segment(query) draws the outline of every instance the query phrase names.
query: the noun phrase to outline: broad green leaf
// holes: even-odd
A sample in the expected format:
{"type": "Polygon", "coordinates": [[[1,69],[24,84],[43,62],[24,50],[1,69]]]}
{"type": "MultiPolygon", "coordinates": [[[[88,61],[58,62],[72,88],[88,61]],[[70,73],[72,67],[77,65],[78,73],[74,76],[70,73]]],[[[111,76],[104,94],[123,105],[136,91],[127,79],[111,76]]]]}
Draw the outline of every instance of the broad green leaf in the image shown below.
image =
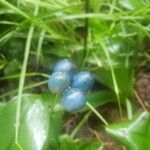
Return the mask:
{"type": "Polygon", "coordinates": [[[6,67],[4,68],[4,72],[6,76],[8,75],[17,74],[21,66],[18,60],[14,59],[12,61],[8,63],[6,67]]]}
{"type": "MultiPolygon", "coordinates": [[[[101,67],[100,67],[94,71],[96,79],[114,91],[115,91],[114,82],[116,80],[117,85],[116,85],[119,90],[119,94],[124,98],[126,97],[130,97],[132,92],[133,84],[132,75],[134,64],[132,60],[136,60],[133,57],[134,50],[132,48],[127,39],[119,37],[107,36],[105,36],[103,40],[103,44],[105,45],[105,49],[98,44],[99,39],[100,41],[99,37],[95,37],[97,41],[95,44],[97,47],[95,50],[94,56],[96,56],[98,60],[101,64],[101,67]],[[105,51],[107,51],[108,57],[106,57],[105,51]],[[114,77],[112,74],[112,69],[114,73],[114,77]],[[109,56],[109,60],[108,58],[109,56]]],[[[97,62],[97,66],[99,66],[98,64],[97,62]]]]}
{"type": "MultiPolygon", "coordinates": [[[[127,70],[122,66],[123,67],[119,67],[114,69],[117,82],[118,88],[119,86],[120,95],[123,97],[130,97],[132,92],[133,86],[133,81],[131,70],[127,70]]],[[[97,77],[98,80],[102,83],[109,87],[110,89],[114,91],[114,85],[112,79],[111,73],[110,70],[103,68],[100,69],[95,72],[95,73],[97,77]]]]}
{"type": "MultiPolygon", "coordinates": [[[[110,91],[102,90],[103,91],[92,92],[87,94],[87,100],[92,106],[96,107],[101,106],[107,103],[113,102],[114,101],[114,97],[115,97],[114,93],[110,91]]],[[[88,107],[86,106],[80,111],[84,111],[88,110],[88,107]]]]}
{"type": "MultiPolygon", "coordinates": [[[[40,94],[24,94],[22,98],[22,104],[20,118],[19,139],[18,139],[20,144],[24,150],[42,150],[47,147],[52,140],[55,142],[56,138],[56,136],[58,136],[60,129],[60,125],[62,118],[62,111],[60,116],[60,111],[50,113],[50,109],[49,104],[50,104],[50,100],[52,101],[50,93],[49,96],[49,102],[48,104],[48,100],[44,99],[40,94]]],[[[6,150],[4,149],[14,150],[18,150],[14,142],[15,140],[15,126],[16,110],[16,106],[17,102],[15,97],[14,99],[4,106],[0,114],[0,141],[1,149],[6,150]]]]}
{"type": "Polygon", "coordinates": [[[124,122],[112,125],[110,125],[106,127],[106,131],[115,139],[124,145],[125,145],[126,149],[129,150],[148,150],[150,147],[150,112],[143,112],[142,114],[137,117],[137,118],[133,120],[128,122],[124,122]]]}
{"type": "Polygon", "coordinates": [[[55,100],[55,105],[54,109],[53,107],[54,111],[55,112],[51,113],[49,123],[49,129],[48,144],[50,149],[58,149],[58,139],[61,132],[62,120],[64,112],[62,109],[61,105],[60,104],[60,95],[57,96],[57,99],[55,99],[56,97],[56,95],[49,94],[51,93],[50,92],[44,93],[40,96],[42,96],[42,98],[45,102],[50,104],[50,106],[52,106],[55,100]]]}
{"type": "Polygon", "coordinates": [[[5,105],[5,103],[0,102],[0,113],[1,113],[5,105]]]}
{"type": "Polygon", "coordinates": [[[67,135],[62,135],[62,137],[61,135],[59,139],[60,141],[60,150],[102,150],[103,147],[100,141],[89,139],[83,139],[85,140],[81,139],[73,139],[69,136],[67,135]]]}
{"type": "Polygon", "coordinates": [[[70,137],[67,135],[62,135],[62,137],[61,135],[59,139],[60,141],[60,150],[77,150],[77,146],[78,147],[75,140],[70,137]]]}
{"type": "Polygon", "coordinates": [[[103,146],[100,141],[94,140],[90,139],[92,140],[84,140],[82,141],[81,139],[82,144],[81,142],[78,148],[78,150],[103,150],[103,146]]]}
{"type": "Polygon", "coordinates": [[[92,38],[91,45],[90,45],[92,50],[90,52],[88,62],[89,62],[95,66],[97,66],[97,68],[93,69],[93,73],[94,73],[97,80],[105,85],[115,92],[119,92],[115,90],[118,89],[119,91],[121,101],[127,97],[131,97],[131,95],[133,91],[133,71],[136,60],[135,49],[132,44],[132,39],[128,38],[126,38],[130,35],[132,37],[134,34],[132,36],[129,34],[134,33],[134,32],[135,31],[130,28],[129,29],[129,25],[123,22],[109,24],[104,23],[103,27],[107,28],[102,31],[101,33],[101,27],[100,22],[99,20],[95,21],[91,18],[91,30],[92,38]]]}
{"type": "Polygon", "coordinates": [[[2,150],[4,150],[8,149],[11,143],[14,136],[15,120],[15,114],[16,106],[14,102],[15,101],[11,101],[11,102],[4,106],[4,107],[0,115],[0,145],[2,150]]]}

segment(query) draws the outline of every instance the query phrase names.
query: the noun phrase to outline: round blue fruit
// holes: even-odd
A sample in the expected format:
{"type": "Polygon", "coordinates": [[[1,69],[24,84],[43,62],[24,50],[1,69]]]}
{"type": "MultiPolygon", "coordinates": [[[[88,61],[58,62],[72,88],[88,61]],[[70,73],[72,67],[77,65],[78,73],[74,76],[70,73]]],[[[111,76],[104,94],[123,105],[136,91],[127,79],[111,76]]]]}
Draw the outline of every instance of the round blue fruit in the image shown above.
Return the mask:
{"type": "Polygon", "coordinates": [[[73,89],[71,88],[69,89],[65,92],[64,93],[62,97],[62,100],[61,101],[63,109],[67,111],[72,112],[77,110],[80,109],[85,106],[86,102],[86,100],[85,96],[80,90],[76,89],[73,89]]]}
{"type": "Polygon", "coordinates": [[[54,93],[59,93],[64,91],[68,88],[70,84],[70,80],[68,75],[66,73],[62,72],[56,72],[54,73],[49,77],[48,86],[51,92],[54,93]]]}
{"type": "Polygon", "coordinates": [[[71,62],[67,59],[63,59],[63,60],[58,61],[55,65],[53,69],[53,72],[60,72],[58,71],[64,72],[68,74],[70,78],[70,81],[72,81],[74,76],[76,72],[76,66],[71,62]]]}
{"type": "Polygon", "coordinates": [[[72,83],[72,87],[75,88],[79,89],[84,92],[86,92],[90,90],[92,89],[90,88],[92,88],[94,84],[94,80],[93,77],[90,72],[86,71],[82,71],[80,72],[74,76],[73,82],[72,83]]]}

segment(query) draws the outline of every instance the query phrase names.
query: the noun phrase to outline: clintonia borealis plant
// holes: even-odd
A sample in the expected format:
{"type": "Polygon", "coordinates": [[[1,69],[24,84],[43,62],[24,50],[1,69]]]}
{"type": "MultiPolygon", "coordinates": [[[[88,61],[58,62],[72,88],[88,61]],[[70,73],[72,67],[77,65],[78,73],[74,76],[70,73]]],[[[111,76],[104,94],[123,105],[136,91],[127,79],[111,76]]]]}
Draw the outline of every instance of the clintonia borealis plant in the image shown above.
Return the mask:
{"type": "MultiPolygon", "coordinates": [[[[150,100],[138,96],[138,91],[134,91],[134,84],[139,70],[148,73],[149,53],[150,25],[149,27],[150,0],[102,0],[78,0],[74,1],[68,0],[27,0],[23,1],[19,0],[0,0],[0,52],[0,119],[0,150],[12,150],[16,149],[21,150],[87,150],[87,149],[96,150],[102,148],[95,148],[95,145],[104,145],[104,150],[109,144],[113,149],[118,149],[115,145],[111,145],[114,141],[108,141],[104,136],[102,144],[99,140],[99,134],[108,137],[100,128],[96,128],[98,139],[96,143],[90,139],[88,143],[84,140],[74,139],[76,134],[84,123],[88,123],[87,120],[92,112],[86,110],[90,108],[103,122],[106,126],[106,131],[119,142],[124,145],[123,149],[130,150],[150,150],[150,112],[143,113],[135,119],[133,117],[139,112],[146,110],[144,104],[150,100]],[[72,112],[83,112],[83,116],[74,129],[73,125],[68,137],[61,132],[62,127],[68,130],[64,125],[68,124],[68,118],[63,118],[63,113],[62,108],[67,111],[72,112]],[[114,102],[115,107],[109,105],[104,108],[105,117],[108,117],[109,125],[102,117],[96,109],[105,104],[114,102]],[[68,59],[74,58],[78,66],[84,68],[81,72],[77,73],[77,67],[68,59]],[[50,67],[53,71],[51,77],[40,70],[45,70],[50,67]],[[89,93],[94,83],[92,74],[89,71],[93,73],[96,80],[96,89],[89,93]],[[47,78],[49,78],[48,86],[51,92],[45,92],[45,84],[47,84],[47,78]],[[57,59],[68,58],[57,62],[54,67],[50,66],[57,59]],[[135,96],[142,108],[136,106],[137,101],[133,101],[135,96]],[[101,90],[101,82],[104,86],[101,90]],[[114,124],[118,121],[121,123],[114,124]],[[56,98],[52,93],[56,94],[56,98]],[[119,109],[116,106],[117,102],[119,109]]],[[[140,83],[141,90],[144,96],[148,94],[145,89],[145,74],[144,76],[144,87],[140,83]]],[[[91,127],[95,135],[95,124],[91,127]]]]}
{"type": "Polygon", "coordinates": [[[93,77],[90,72],[86,71],[82,71],[76,74],[76,68],[74,64],[68,60],[66,59],[62,59],[64,60],[61,60],[54,66],[52,75],[49,78],[48,86],[51,92],[54,93],[59,94],[57,93],[62,93],[62,97],[61,102],[63,109],[70,112],[80,109],[85,106],[86,102],[86,95],[88,91],[92,88],[94,84],[94,80],[93,77]]]}

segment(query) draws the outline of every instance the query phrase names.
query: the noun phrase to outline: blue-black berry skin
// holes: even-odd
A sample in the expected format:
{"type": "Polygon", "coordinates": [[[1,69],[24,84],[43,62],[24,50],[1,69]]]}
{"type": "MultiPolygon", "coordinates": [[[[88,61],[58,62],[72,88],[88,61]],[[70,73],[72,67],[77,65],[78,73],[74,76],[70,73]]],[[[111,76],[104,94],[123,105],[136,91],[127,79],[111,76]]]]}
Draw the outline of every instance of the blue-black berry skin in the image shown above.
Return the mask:
{"type": "Polygon", "coordinates": [[[64,91],[69,87],[70,83],[70,79],[68,75],[64,72],[56,72],[52,74],[49,78],[48,82],[48,86],[51,92],[54,93],[60,93],[64,91]]]}
{"type": "Polygon", "coordinates": [[[82,71],[78,73],[74,76],[74,78],[72,83],[72,87],[75,88],[79,89],[84,92],[88,92],[92,88],[94,84],[94,80],[93,77],[90,72],[86,71],[82,71]]]}
{"type": "Polygon", "coordinates": [[[84,94],[79,90],[77,89],[73,89],[71,88],[69,89],[63,93],[62,99],[61,102],[63,109],[69,112],[77,111],[78,110],[85,106],[86,102],[86,98],[84,94]]]}
{"type": "Polygon", "coordinates": [[[68,74],[70,78],[70,81],[72,81],[74,76],[76,72],[76,67],[72,62],[67,59],[63,59],[59,61],[55,64],[55,65],[53,69],[53,72],[60,72],[58,71],[64,72],[68,74]]]}

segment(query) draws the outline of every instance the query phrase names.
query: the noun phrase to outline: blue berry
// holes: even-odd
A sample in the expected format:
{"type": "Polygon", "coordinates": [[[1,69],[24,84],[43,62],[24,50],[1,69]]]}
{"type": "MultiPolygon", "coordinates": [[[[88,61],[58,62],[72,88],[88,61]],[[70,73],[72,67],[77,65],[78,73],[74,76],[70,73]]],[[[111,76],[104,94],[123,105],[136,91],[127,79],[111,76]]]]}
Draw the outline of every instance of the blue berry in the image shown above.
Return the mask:
{"type": "Polygon", "coordinates": [[[79,89],[84,92],[86,92],[90,90],[93,86],[94,84],[94,80],[90,72],[86,71],[82,71],[80,72],[74,76],[73,83],[72,82],[72,87],[75,88],[79,89]]]}
{"type": "Polygon", "coordinates": [[[53,73],[50,77],[48,82],[48,86],[49,88],[52,93],[59,93],[64,91],[68,88],[70,84],[70,80],[68,75],[66,73],[62,72],[57,72],[53,73]]]}
{"type": "Polygon", "coordinates": [[[84,105],[85,107],[86,101],[85,96],[80,90],[76,89],[73,89],[71,88],[69,89],[63,94],[61,102],[62,104],[63,109],[70,112],[75,111],[82,108],[84,105]]]}
{"type": "Polygon", "coordinates": [[[58,71],[64,72],[68,74],[70,78],[70,81],[72,81],[74,76],[76,72],[76,66],[71,62],[67,59],[63,59],[63,60],[58,61],[55,65],[53,69],[53,72],[58,72],[56,71],[60,72],[58,71]]]}

